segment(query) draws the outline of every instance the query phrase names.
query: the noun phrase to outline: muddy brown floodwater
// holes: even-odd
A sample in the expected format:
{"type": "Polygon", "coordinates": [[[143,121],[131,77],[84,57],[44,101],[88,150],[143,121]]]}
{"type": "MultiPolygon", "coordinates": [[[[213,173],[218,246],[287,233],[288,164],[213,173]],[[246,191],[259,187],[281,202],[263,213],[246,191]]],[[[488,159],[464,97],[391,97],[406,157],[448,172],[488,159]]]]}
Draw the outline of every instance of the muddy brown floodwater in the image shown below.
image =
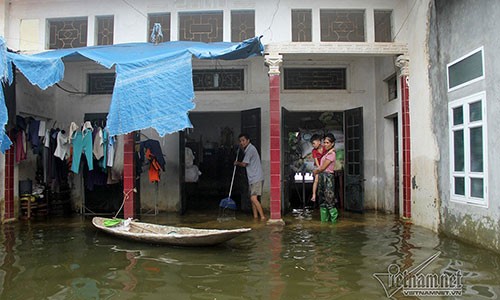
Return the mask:
{"type": "MultiPolygon", "coordinates": [[[[91,225],[91,218],[74,217],[18,222],[2,225],[0,235],[0,299],[234,299],[388,299],[387,294],[397,299],[405,298],[405,289],[398,280],[389,281],[419,266],[433,255],[437,254],[419,274],[428,275],[459,274],[462,286],[460,299],[497,299],[500,292],[500,255],[439,235],[420,227],[400,222],[394,216],[374,213],[356,214],[345,213],[337,225],[321,224],[316,212],[295,211],[285,217],[286,227],[267,226],[243,213],[237,213],[237,219],[221,222],[217,221],[217,213],[199,212],[181,216],[172,214],[144,217],[141,221],[202,228],[227,228],[252,227],[252,231],[219,246],[202,248],[188,248],[152,245],[121,240],[98,231],[91,225]],[[378,274],[380,281],[373,274],[378,274]]],[[[427,290],[433,288],[427,283],[427,290]]]]}

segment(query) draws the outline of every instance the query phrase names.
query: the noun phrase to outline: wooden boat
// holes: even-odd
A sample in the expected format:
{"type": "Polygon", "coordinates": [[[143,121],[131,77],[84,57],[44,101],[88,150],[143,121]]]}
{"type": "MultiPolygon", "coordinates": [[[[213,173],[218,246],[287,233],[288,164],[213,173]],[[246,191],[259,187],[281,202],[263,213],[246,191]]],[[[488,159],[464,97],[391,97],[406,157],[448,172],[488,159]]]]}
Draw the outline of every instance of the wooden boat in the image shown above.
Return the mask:
{"type": "Polygon", "coordinates": [[[179,246],[209,246],[219,244],[225,242],[251,230],[251,228],[245,228],[225,230],[213,229],[200,229],[185,227],[179,227],[154,224],[134,221],[130,221],[128,226],[119,225],[110,227],[104,225],[106,220],[114,220],[109,218],[94,217],[92,222],[95,227],[107,233],[122,238],[137,241],[158,244],[163,244],[179,246]]]}

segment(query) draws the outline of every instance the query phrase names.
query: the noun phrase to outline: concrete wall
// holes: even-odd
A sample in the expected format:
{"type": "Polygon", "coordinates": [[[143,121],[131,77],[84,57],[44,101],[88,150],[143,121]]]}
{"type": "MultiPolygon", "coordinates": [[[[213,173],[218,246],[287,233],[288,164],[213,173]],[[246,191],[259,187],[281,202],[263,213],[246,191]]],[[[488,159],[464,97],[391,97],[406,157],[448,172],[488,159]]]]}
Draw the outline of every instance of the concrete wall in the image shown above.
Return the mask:
{"type": "MultiPolygon", "coordinates": [[[[46,20],[52,18],[89,16],[88,45],[94,45],[94,17],[101,15],[115,15],[115,43],[147,41],[147,13],[167,11],[171,13],[171,40],[176,40],[178,35],[177,16],[179,11],[224,10],[224,41],[230,41],[230,9],[256,9],[256,35],[263,34],[263,44],[291,42],[291,8],[311,8],[313,16],[313,42],[320,42],[319,9],[330,8],[353,9],[366,9],[366,42],[374,42],[373,9],[393,9],[393,29],[396,41],[403,42],[407,41],[409,28],[425,28],[425,23],[419,20],[428,16],[423,12],[427,6],[420,4],[409,7],[407,1],[386,0],[368,1],[315,1],[311,3],[296,0],[278,1],[129,1],[132,7],[119,0],[101,1],[39,1],[19,0],[8,5],[9,26],[6,30],[9,46],[15,50],[21,47],[21,24],[23,20],[30,20],[29,24],[37,24],[31,20],[39,20],[39,31],[29,29],[26,39],[38,41],[38,50],[45,50],[47,38],[46,20]]],[[[386,102],[383,97],[385,88],[383,80],[394,71],[392,56],[387,58],[343,55],[322,55],[310,56],[306,53],[298,56],[285,55],[283,66],[348,66],[348,89],[344,91],[310,91],[305,92],[282,91],[281,97],[282,105],[290,111],[339,111],[362,106],[364,113],[364,140],[365,208],[370,209],[381,209],[390,211],[393,204],[393,177],[390,160],[385,159],[392,154],[392,124],[387,117],[399,112],[399,101],[386,102]]],[[[241,67],[245,69],[245,90],[236,92],[196,92],[196,112],[225,111],[238,111],[261,107],[262,131],[261,135],[262,161],[265,174],[269,174],[269,96],[268,69],[261,56],[241,61],[221,62],[223,68],[241,67]]],[[[63,127],[73,121],[82,122],[85,113],[108,112],[111,95],[71,95],[57,88],[50,88],[42,93],[24,83],[20,91],[30,91],[33,95],[18,93],[18,103],[29,112],[38,111],[38,99],[53,99],[46,107],[51,112],[46,114],[63,127]]],[[[171,135],[159,140],[167,157],[169,172],[159,186],[160,209],[173,210],[178,208],[179,183],[175,173],[178,168],[178,135],[171,135]]],[[[86,73],[108,71],[93,62],[77,62],[66,63],[65,76],[61,86],[71,90],[86,91],[86,73]]],[[[140,193],[145,208],[151,207],[157,192],[152,185],[144,183],[140,193]]],[[[412,39],[413,46],[418,48],[414,54],[416,71],[420,71],[418,65],[425,62],[421,48],[426,32],[412,39]]],[[[79,177],[74,177],[74,200],[77,207],[82,193],[79,177]]],[[[194,60],[193,68],[214,68],[214,62],[194,60]]],[[[264,207],[268,205],[267,196],[270,179],[265,179],[264,207]]],[[[411,86],[411,90],[417,92],[427,85],[418,83],[411,86]]],[[[434,227],[432,220],[419,220],[420,224],[434,227]]],[[[146,134],[153,139],[157,134],[151,131],[146,134]]],[[[415,99],[422,95],[415,94],[415,99]]]]}
{"type": "Polygon", "coordinates": [[[438,177],[437,168],[440,158],[438,143],[433,132],[433,109],[432,104],[433,100],[430,93],[430,84],[428,76],[429,56],[427,49],[428,45],[429,23],[429,1],[416,1],[409,15],[407,25],[409,29],[408,40],[410,63],[409,89],[410,93],[411,154],[412,198],[412,221],[416,224],[424,226],[436,231],[439,223],[439,208],[440,204],[437,181],[438,177]]]}
{"type": "Polygon", "coordinates": [[[180,203],[179,158],[179,134],[172,134],[160,137],[154,129],[147,129],[142,131],[146,136],[152,139],[158,140],[162,148],[166,164],[166,172],[161,172],[161,179],[157,186],[149,181],[147,170],[143,168],[143,172],[140,179],[141,189],[141,210],[153,210],[156,202],[158,210],[163,211],[178,211],[180,208],[180,203]]]}
{"type": "Polygon", "coordinates": [[[433,106],[434,110],[431,124],[440,146],[440,160],[437,168],[439,189],[442,206],[440,210],[441,218],[440,231],[466,241],[481,245],[496,251],[500,252],[500,238],[498,234],[500,230],[500,191],[495,184],[500,174],[500,160],[496,159],[499,155],[500,143],[499,133],[496,129],[500,112],[500,104],[497,97],[500,92],[498,70],[500,66],[500,59],[497,53],[500,46],[500,41],[496,33],[491,29],[500,27],[500,20],[496,16],[500,15],[500,3],[494,0],[482,1],[467,1],[463,0],[451,1],[435,0],[433,8],[433,13],[431,21],[434,25],[431,32],[430,41],[431,66],[430,75],[432,86],[433,106]],[[462,98],[482,91],[486,91],[487,123],[488,135],[485,143],[489,159],[487,176],[489,184],[487,191],[488,207],[481,207],[469,204],[454,202],[450,200],[450,172],[448,118],[448,102],[462,98]],[[480,47],[484,46],[484,54],[485,78],[469,85],[451,92],[447,93],[447,82],[446,65],[480,47]]]}
{"type": "MultiPolygon", "coordinates": [[[[392,75],[397,74],[397,70],[394,57],[386,57],[375,59],[376,109],[376,126],[377,130],[376,143],[376,158],[377,190],[377,201],[376,206],[377,210],[399,214],[399,211],[394,211],[395,201],[400,201],[401,197],[395,200],[395,175],[394,168],[396,162],[394,156],[394,131],[393,118],[397,116],[400,111],[400,92],[398,89],[398,98],[389,100],[387,83],[383,81],[392,75]]],[[[398,118],[399,124],[401,123],[401,118],[398,118]]],[[[401,159],[398,156],[397,160],[401,159]]]]}
{"type": "Polygon", "coordinates": [[[6,36],[8,20],[9,20],[8,15],[8,3],[9,1],[4,0],[0,0],[0,34],[3,38],[4,37],[6,36]]]}

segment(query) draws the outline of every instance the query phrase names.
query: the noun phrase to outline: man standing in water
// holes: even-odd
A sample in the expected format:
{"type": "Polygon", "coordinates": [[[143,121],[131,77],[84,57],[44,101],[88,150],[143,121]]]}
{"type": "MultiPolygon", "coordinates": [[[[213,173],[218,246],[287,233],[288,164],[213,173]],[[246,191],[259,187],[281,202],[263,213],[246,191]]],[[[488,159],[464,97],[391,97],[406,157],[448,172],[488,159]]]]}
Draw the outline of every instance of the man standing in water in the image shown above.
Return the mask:
{"type": "Polygon", "coordinates": [[[250,142],[249,136],[245,133],[241,133],[238,137],[240,146],[244,151],[245,155],[242,162],[235,161],[235,165],[246,168],[247,175],[249,186],[250,199],[252,204],[252,209],[254,218],[256,219],[260,217],[261,221],[266,219],[260,202],[258,198],[262,195],[263,184],[264,180],[260,157],[256,148],[250,142]]]}

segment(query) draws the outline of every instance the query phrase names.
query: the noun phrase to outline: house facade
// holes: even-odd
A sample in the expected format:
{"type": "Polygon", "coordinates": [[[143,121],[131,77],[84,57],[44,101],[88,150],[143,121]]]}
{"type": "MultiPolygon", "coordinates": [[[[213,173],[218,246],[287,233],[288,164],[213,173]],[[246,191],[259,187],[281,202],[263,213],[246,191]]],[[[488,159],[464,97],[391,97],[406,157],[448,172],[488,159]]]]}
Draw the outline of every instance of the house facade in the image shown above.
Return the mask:
{"type": "MultiPolygon", "coordinates": [[[[232,166],[226,163],[231,160],[239,132],[247,131],[260,151],[265,177],[263,204],[272,219],[278,219],[290,209],[304,203],[309,192],[302,190],[293,168],[294,137],[304,138],[311,132],[333,131],[338,137],[338,148],[343,147],[344,157],[337,170],[342,174],[341,191],[345,208],[355,211],[376,210],[396,214],[418,225],[460,236],[458,222],[470,208],[463,201],[451,201],[449,179],[458,177],[477,183],[478,174],[451,173],[449,163],[449,138],[448,102],[459,105],[469,100],[459,87],[449,93],[443,91],[443,66],[486,46],[480,44],[462,53],[455,40],[451,39],[443,52],[441,40],[449,28],[435,27],[439,20],[455,20],[440,1],[315,1],[311,3],[300,1],[89,1],[0,1],[0,12],[3,16],[0,31],[10,49],[27,54],[62,48],[149,41],[155,22],[162,25],[162,41],[238,42],[254,36],[261,36],[265,49],[263,56],[236,61],[192,60],[196,107],[190,114],[193,129],[161,137],[152,129],[141,130],[136,140],[157,139],[164,153],[167,167],[158,183],[152,184],[144,172],[138,181],[141,211],[179,211],[204,205],[228,191],[232,166]],[[194,152],[194,162],[202,172],[197,182],[187,183],[185,179],[185,146],[194,152]],[[434,53],[447,54],[448,62],[434,53]]],[[[91,117],[105,119],[111,100],[113,71],[86,59],[67,59],[63,82],[43,91],[32,85],[21,74],[17,74],[15,90],[15,115],[32,116],[44,119],[52,126],[66,127],[72,122],[81,123],[91,117]]],[[[35,177],[36,157],[28,153],[28,159],[16,165],[7,153],[1,161],[4,172],[3,189],[3,208],[18,204],[18,181],[35,177]]],[[[483,225],[491,235],[498,230],[498,211],[490,213],[495,206],[493,190],[486,187],[494,166],[480,175],[489,204],[473,208],[471,220],[478,220],[487,215],[490,221],[465,225],[471,236],[483,225]]],[[[70,175],[72,208],[85,214],[91,195],[86,193],[83,176],[70,175]]],[[[494,80],[485,76],[475,86],[494,80]]],[[[487,247],[499,249],[497,244],[483,243],[487,247]]],[[[482,120],[483,129],[493,117],[482,120]]],[[[476,4],[484,9],[489,5],[476,4]]]]}

